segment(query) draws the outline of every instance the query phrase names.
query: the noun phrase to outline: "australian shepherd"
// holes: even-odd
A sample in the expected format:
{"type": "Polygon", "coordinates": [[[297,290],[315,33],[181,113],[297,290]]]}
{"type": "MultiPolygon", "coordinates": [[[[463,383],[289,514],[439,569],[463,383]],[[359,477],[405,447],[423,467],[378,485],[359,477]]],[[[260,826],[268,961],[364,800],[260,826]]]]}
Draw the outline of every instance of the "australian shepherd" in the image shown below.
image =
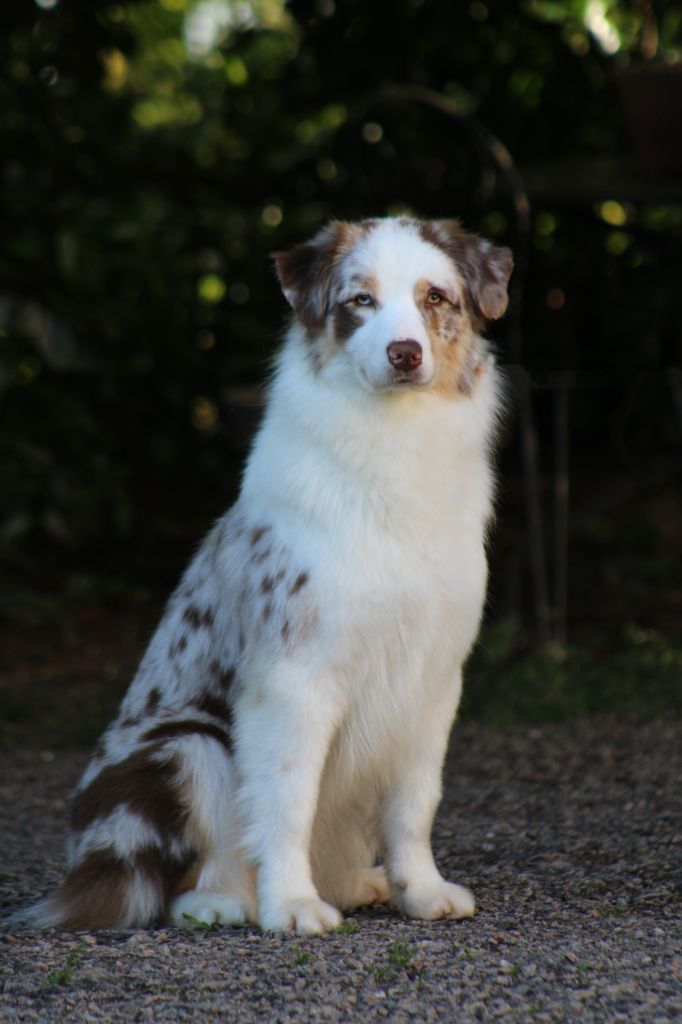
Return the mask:
{"type": "Polygon", "coordinates": [[[456,221],[400,218],[330,223],[309,241],[274,256],[279,281],[293,312],[236,504],[212,529],[176,589],[113,724],[106,730],[72,798],[67,878],[56,892],[22,914],[25,924],[69,929],[140,928],[164,919],[177,925],[254,923],[267,930],[315,934],[339,927],[342,910],[387,901],[412,919],[463,918],[475,910],[470,891],[441,877],[432,855],[430,837],[448,738],[460,699],[462,667],[477,635],[486,587],[486,531],[492,500],[491,446],[499,407],[499,376],[481,330],[506,310],[512,253],[463,230],[456,221]]]}

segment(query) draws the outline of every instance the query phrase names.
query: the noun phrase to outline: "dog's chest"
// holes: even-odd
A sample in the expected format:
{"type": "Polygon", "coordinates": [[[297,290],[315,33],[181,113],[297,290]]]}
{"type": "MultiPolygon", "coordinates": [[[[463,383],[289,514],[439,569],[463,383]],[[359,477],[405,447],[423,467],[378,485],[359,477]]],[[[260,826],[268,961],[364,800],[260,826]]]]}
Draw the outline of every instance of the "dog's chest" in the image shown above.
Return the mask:
{"type": "Polygon", "coordinates": [[[360,675],[363,662],[371,678],[390,677],[393,692],[403,678],[419,677],[442,661],[453,664],[465,657],[476,633],[485,590],[486,574],[482,519],[471,515],[465,492],[444,488],[441,494],[425,495],[423,502],[412,497],[394,506],[385,517],[365,515],[362,522],[348,523],[346,529],[338,530],[320,557],[317,594],[320,605],[321,642],[343,663],[354,666],[353,672],[360,675]]]}

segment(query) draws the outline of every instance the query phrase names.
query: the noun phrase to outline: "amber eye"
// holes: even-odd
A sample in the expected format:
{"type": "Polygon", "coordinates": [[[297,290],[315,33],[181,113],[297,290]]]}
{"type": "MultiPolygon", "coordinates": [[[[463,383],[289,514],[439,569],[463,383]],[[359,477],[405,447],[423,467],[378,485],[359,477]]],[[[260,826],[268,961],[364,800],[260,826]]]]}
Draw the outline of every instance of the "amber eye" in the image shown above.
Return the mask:
{"type": "Polygon", "coordinates": [[[443,297],[439,292],[435,290],[431,290],[427,296],[427,300],[428,304],[433,305],[439,304],[443,301],[443,297]]]}
{"type": "Polygon", "coordinates": [[[356,306],[369,307],[373,305],[374,301],[372,297],[369,293],[358,293],[352,300],[356,306]]]}

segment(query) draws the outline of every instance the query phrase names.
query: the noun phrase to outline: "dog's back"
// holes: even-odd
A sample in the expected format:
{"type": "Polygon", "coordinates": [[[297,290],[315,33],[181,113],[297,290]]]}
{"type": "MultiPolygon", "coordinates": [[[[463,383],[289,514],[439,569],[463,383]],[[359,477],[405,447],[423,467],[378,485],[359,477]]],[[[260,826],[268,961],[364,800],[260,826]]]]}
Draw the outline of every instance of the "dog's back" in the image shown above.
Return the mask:
{"type": "Polygon", "coordinates": [[[478,332],[484,319],[504,313],[511,256],[447,223],[401,219],[331,225],[311,242],[276,257],[280,280],[296,315],[278,362],[265,418],[250,457],[238,503],[212,530],[172,599],[123,705],[77,789],[73,804],[69,875],[61,890],[28,913],[32,923],[70,927],[143,926],[168,913],[175,922],[253,920],[268,928],[316,932],[338,925],[338,909],[390,897],[410,916],[461,916],[474,910],[469,893],[439,878],[428,847],[431,822],[440,794],[440,769],[461,690],[461,668],[477,633],[486,581],[485,532],[491,506],[490,444],[499,402],[495,365],[478,332]]]}

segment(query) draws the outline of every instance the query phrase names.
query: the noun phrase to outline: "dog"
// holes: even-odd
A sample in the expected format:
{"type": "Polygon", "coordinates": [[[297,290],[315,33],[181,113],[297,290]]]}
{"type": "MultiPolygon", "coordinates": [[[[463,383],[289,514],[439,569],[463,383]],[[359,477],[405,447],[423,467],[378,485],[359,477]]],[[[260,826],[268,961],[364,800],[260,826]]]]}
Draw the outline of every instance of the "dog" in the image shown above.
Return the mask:
{"type": "Polygon", "coordinates": [[[73,796],[67,853],[68,875],[57,891],[22,914],[27,925],[68,929],[142,928],[163,920],[179,925],[255,923],[265,930],[315,934],[338,928],[343,910],[388,901],[411,919],[462,918],[474,913],[474,900],[468,889],[441,878],[429,844],[448,739],[460,698],[463,665],[477,636],[486,590],[486,536],[493,500],[492,448],[501,402],[499,371],[481,332],[486,321],[504,315],[513,254],[463,230],[456,221],[403,217],[328,224],[309,241],[272,256],[293,316],[274,370],[264,417],[249,456],[238,501],[209,533],[172,596],[116,718],[103,736],[73,796]]]}

